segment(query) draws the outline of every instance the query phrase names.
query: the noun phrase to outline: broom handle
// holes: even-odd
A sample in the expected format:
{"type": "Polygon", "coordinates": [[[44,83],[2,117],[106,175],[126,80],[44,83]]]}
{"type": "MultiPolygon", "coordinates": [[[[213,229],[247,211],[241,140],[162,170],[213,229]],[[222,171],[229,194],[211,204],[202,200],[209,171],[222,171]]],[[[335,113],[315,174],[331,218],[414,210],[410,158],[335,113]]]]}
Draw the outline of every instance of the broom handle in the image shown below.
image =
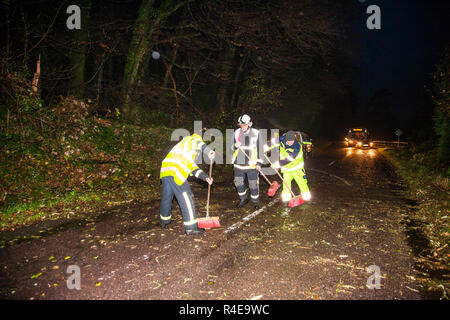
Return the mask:
{"type": "Polygon", "coordinates": [[[283,179],[281,175],[278,171],[277,169],[273,168],[273,164],[264,152],[264,155],[266,159],[271,165],[272,167],[276,172],[280,178],[286,186],[290,192],[293,197],[295,197],[295,195],[291,189],[290,186],[288,186],[284,179],[283,179]]]}
{"type": "MultiPolygon", "coordinates": [[[[209,208],[210,194],[211,184],[208,183],[208,189],[207,200],[206,213],[206,217],[209,217],[209,208]]],[[[210,179],[212,176],[212,170],[213,160],[210,160],[209,177],[210,179]]]]}
{"type": "MultiPolygon", "coordinates": [[[[270,185],[272,184],[269,180],[261,170],[258,170],[269,184],[270,185]]],[[[242,152],[248,159],[250,161],[251,161],[250,157],[247,154],[240,146],[239,148],[242,152]]]]}

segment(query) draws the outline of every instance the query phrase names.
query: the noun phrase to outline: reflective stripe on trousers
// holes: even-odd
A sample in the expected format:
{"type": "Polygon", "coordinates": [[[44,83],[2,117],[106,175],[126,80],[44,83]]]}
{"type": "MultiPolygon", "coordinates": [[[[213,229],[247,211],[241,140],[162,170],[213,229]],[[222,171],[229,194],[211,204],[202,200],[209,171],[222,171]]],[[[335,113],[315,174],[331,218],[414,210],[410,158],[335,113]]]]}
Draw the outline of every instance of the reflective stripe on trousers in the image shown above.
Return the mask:
{"type": "Polygon", "coordinates": [[[181,211],[183,218],[183,224],[186,229],[195,229],[197,226],[197,218],[194,201],[194,197],[189,184],[187,181],[180,186],[176,184],[172,176],[170,176],[161,178],[162,184],[162,190],[160,212],[160,219],[166,222],[171,222],[172,202],[174,197],[176,198],[180,206],[181,211]]]}
{"type": "Polygon", "coordinates": [[[292,180],[295,180],[300,190],[301,194],[305,194],[309,192],[309,188],[307,184],[306,174],[305,176],[304,170],[298,170],[300,171],[292,172],[283,172],[283,178],[284,180],[282,192],[282,201],[289,201],[291,198],[291,193],[287,187],[286,188],[286,183],[292,190],[292,180]]]}
{"type": "Polygon", "coordinates": [[[247,176],[250,192],[250,197],[253,203],[259,203],[259,174],[256,169],[244,170],[234,167],[234,182],[239,196],[241,200],[248,198],[247,188],[245,184],[245,177],[247,176]]]}

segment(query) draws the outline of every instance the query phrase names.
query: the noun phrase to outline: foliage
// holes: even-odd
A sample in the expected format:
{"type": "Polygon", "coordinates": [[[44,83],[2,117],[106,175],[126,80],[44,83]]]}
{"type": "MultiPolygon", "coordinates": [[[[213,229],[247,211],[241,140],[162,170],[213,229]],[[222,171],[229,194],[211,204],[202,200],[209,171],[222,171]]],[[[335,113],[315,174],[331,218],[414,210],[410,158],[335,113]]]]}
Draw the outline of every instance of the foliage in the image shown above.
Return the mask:
{"type": "Polygon", "coordinates": [[[268,81],[264,77],[262,70],[254,70],[244,83],[239,105],[241,110],[250,113],[257,113],[266,114],[282,108],[282,97],[283,89],[267,85],[268,81]]]}
{"type": "Polygon", "coordinates": [[[425,285],[429,291],[434,291],[446,298],[450,292],[450,282],[443,275],[448,274],[450,250],[448,246],[450,234],[450,221],[448,215],[450,209],[448,196],[450,189],[450,172],[440,167],[437,150],[422,146],[413,146],[407,149],[390,149],[381,151],[396,167],[400,175],[409,185],[409,196],[418,204],[408,213],[407,222],[411,229],[406,232],[423,233],[427,243],[426,248],[422,248],[420,256],[416,258],[419,266],[426,274],[425,285]]]}
{"type": "Polygon", "coordinates": [[[17,103],[0,122],[0,224],[2,228],[9,227],[39,219],[64,217],[70,212],[74,214],[90,209],[95,210],[112,202],[129,201],[137,197],[145,199],[152,195],[147,191],[155,187],[160,158],[164,153],[160,146],[160,141],[166,141],[169,135],[169,129],[162,127],[139,127],[122,123],[115,115],[106,119],[98,118],[92,111],[91,104],[71,98],[61,98],[60,102],[51,108],[47,106],[38,98],[24,90],[13,94],[16,98],[17,103]]]}

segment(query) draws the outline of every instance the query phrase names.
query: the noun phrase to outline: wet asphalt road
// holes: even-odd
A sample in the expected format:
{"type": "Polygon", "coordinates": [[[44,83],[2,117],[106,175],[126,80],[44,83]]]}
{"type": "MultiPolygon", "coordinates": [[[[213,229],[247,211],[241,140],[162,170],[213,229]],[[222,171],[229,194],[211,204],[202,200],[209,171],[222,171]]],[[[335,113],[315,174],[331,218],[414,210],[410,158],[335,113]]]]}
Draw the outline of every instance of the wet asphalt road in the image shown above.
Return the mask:
{"type": "MultiPolygon", "coordinates": [[[[215,168],[213,174],[215,181],[211,196],[210,215],[220,217],[222,228],[208,230],[204,235],[188,237],[184,234],[178,205],[174,202],[173,222],[167,230],[159,227],[159,190],[149,190],[155,193],[155,201],[116,207],[100,215],[74,221],[54,221],[31,226],[0,234],[1,240],[20,239],[13,244],[0,249],[0,299],[250,299],[422,299],[413,260],[411,246],[405,230],[405,216],[411,208],[404,194],[405,188],[385,159],[375,150],[352,150],[336,144],[324,150],[318,150],[312,159],[307,159],[305,165],[313,201],[293,209],[283,206],[277,197],[269,198],[265,195],[268,185],[260,178],[261,205],[265,209],[244,223],[242,219],[255,211],[250,204],[240,210],[233,207],[238,199],[233,184],[231,167],[215,168]],[[80,290],[68,288],[68,283],[76,284],[72,273],[67,273],[69,266],[76,266],[80,272],[80,290]],[[368,288],[369,283],[379,288],[368,288]]],[[[205,215],[206,186],[192,182],[198,215],[205,215]]]]}

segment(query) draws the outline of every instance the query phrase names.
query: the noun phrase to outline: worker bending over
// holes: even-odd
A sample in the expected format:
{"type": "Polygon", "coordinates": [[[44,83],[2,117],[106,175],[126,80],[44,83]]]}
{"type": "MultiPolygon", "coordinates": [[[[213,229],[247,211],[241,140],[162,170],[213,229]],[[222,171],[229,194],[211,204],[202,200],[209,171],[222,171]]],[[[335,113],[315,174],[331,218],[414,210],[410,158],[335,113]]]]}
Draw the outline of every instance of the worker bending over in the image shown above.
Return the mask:
{"type": "Polygon", "coordinates": [[[307,201],[311,200],[311,195],[307,183],[306,174],[305,172],[302,148],[300,144],[297,140],[293,131],[288,131],[285,135],[279,138],[279,142],[277,143],[276,139],[272,139],[270,147],[267,143],[264,147],[264,152],[267,152],[277,147],[279,147],[280,160],[274,163],[272,168],[276,169],[281,167],[281,171],[283,175],[284,182],[282,192],[282,202],[289,202],[291,199],[291,193],[289,190],[292,180],[294,179],[300,190],[303,200],[307,201]]]}
{"type": "Polygon", "coordinates": [[[195,208],[193,195],[187,178],[191,175],[206,182],[211,185],[213,183],[213,179],[200,169],[195,162],[196,157],[204,153],[208,154],[209,161],[213,161],[215,157],[215,152],[209,148],[198,134],[193,134],[184,138],[172,148],[162,163],[160,174],[160,178],[162,182],[162,191],[160,211],[161,226],[164,227],[171,222],[171,208],[174,195],[180,206],[183,219],[184,228],[187,235],[200,234],[206,230],[198,227],[197,216],[195,208]]]}

